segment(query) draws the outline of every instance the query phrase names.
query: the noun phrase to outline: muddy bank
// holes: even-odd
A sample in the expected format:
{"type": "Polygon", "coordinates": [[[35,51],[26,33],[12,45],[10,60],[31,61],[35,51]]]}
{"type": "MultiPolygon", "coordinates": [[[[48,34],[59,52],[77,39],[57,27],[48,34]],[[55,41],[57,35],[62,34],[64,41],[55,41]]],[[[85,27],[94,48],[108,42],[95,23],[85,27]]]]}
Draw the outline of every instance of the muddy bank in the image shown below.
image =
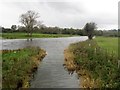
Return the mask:
{"type": "Polygon", "coordinates": [[[3,64],[2,71],[3,71],[2,76],[2,88],[12,88],[16,89],[23,88],[29,88],[30,86],[30,81],[33,77],[34,72],[37,70],[38,66],[42,60],[46,55],[46,51],[42,49],[35,47],[37,48],[33,47],[27,47],[27,50],[26,48],[14,50],[2,50],[1,49],[0,54],[2,54],[2,60],[3,58],[2,63],[3,64]]]}

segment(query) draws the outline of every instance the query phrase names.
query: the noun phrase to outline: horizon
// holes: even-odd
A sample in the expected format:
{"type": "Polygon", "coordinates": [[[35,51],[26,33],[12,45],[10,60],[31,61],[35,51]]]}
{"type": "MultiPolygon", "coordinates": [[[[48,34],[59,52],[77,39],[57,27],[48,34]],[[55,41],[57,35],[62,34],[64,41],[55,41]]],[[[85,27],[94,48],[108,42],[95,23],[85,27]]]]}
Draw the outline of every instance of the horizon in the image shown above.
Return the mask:
{"type": "MultiPolygon", "coordinates": [[[[77,28],[67,27],[63,27],[51,26],[44,26],[48,28],[50,27],[51,28],[55,28],[55,27],[63,29],[67,28],[65,29],[72,29],[70,28],[74,29],[78,29],[83,30],[83,28],[77,28]]],[[[111,29],[95,29],[98,30],[106,31],[113,30],[119,30],[115,28],[111,29]]],[[[0,28],[11,29],[11,27],[6,27],[0,26],[0,28]]],[[[18,27],[17,25],[16,25],[18,29],[19,24],[18,27]]],[[[20,25],[23,27],[26,27],[24,26],[20,25]]]]}

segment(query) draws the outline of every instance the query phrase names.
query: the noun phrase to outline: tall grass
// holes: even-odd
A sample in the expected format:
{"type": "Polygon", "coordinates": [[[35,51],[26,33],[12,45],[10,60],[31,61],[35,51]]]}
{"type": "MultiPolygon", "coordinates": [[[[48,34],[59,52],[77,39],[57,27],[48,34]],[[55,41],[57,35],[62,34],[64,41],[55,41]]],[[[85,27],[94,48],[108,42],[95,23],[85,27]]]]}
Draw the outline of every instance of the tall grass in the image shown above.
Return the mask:
{"type": "Polygon", "coordinates": [[[115,53],[109,53],[109,51],[107,51],[107,50],[100,47],[95,40],[86,40],[88,41],[78,42],[80,43],[71,44],[69,48],[70,52],[73,53],[74,57],[74,61],[77,66],[77,70],[83,69],[88,71],[89,73],[89,78],[93,78],[90,80],[94,80],[96,82],[93,84],[96,84],[95,87],[104,88],[102,87],[107,88],[115,88],[120,86],[120,68],[118,68],[118,58],[115,53]]]}
{"type": "Polygon", "coordinates": [[[13,89],[17,89],[22,87],[27,88],[25,87],[29,87],[29,80],[31,79],[32,75],[32,74],[35,70],[37,67],[39,63],[39,59],[40,61],[45,55],[45,51],[39,48],[31,47],[27,47],[27,48],[16,50],[3,50],[2,53],[2,87],[4,88],[13,89]]]}

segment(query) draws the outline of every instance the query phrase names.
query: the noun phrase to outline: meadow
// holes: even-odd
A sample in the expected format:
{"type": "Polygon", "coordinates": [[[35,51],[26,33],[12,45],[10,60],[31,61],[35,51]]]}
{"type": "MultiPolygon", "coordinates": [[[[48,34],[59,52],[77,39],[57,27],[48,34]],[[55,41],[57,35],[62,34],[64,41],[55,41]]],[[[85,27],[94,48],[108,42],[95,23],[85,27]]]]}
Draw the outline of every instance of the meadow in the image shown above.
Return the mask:
{"type": "MultiPolygon", "coordinates": [[[[33,33],[32,36],[32,38],[52,38],[65,37],[75,36],[76,35],[64,34],[45,34],[37,33],[33,33]]],[[[7,39],[24,39],[29,38],[26,33],[3,33],[1,34],[2,38],[7,39]]]]}
{"type": "Polygon", "coordinates": [[[26,88],[30,86],[30,81],[32,77],[34,72],[36,71],[40,61],[45,57],[46,53],[44,50],[37,47],[26,47],[26,48],[15,50],[3,50],[1,51],[2,57],[2,86],[3,90],[5,88],[9,88],[9,90],[12,89],[10,90],[16,89],[16,90],[22,87],[22,88],[26,88]]]}
{"type": "Polygon", "coordinates": [[[65,51],[65,61],[69,62],[73,62],[74,63],[70,63],[75,65],[71,65],[65,63],[68,69],[69,70],[73,71],[74,69],[78,74],[78,75],[81,81],[81,86],[87,88],[119,88],[120,84],[120,68],[118,66],[118,54],[117,56],[118,50],[118,39],[113,37],[97,37],[93,40],[89,40],[81,42],[71,44],[65,51]],[[69,59],[70,56],[72,59],[72,61],[70,61],[70,57],[69,59]],[[73,69],[72,70],[73,66],[75,66],[75,68],[73,69]],[[67,56],[68,54],[69,56],[67,56]]]}
{"type": "Polygon", "coordinates": [[[118,38],[116,37],[96,37],[95,39],[98,45],[102,48],[108,50],[108,52],[118,54],[118,38]]]}

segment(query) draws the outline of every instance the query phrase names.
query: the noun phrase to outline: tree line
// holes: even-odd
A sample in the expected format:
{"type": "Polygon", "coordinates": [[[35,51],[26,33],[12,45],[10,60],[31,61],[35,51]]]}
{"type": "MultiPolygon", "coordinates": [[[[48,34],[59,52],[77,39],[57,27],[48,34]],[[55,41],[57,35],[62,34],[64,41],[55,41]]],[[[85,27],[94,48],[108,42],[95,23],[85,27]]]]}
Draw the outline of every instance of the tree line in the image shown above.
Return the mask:
{"type": "MultiPolygon", "coordinates": [[[[38,28],[40,27],[34,27],[33,29],[34,33],[50,34],[67,34],[76,35],[85,36],[86,34],[84,30],[85,29],[78,29],[70,28],[66,28],[52,27],[44,27],[38,28]]],[[[116,29],[112,29],[114,30],[95,30],[94,33],[96,36],[110,36],[117,37],[118,35],[118,30],[116,29]]],[[[23,26],[16,26],[16,28],[12,29],[14,28],[7,28],[1,27],[1,29],[0,29],[2,33],[12,33],[16,32],[20,33],[18,32],[26,33],[27,31],[25,27],[23,26]]],[[[13,26],[14,25],[10,26],[13,27],[13,26]]]]}
{"type": "Polygon", "coordinates": [[[76,35],[85,36],[87,35],[89,39],[93,39],[92,38],[94,35],[99,36],[109,36],[118,37],[118,30],[114,29],[115,30],[97,30],[97,26],[96,23],[92,22],[86,23],[84,27],[85,28],[80,29],[68,28],[52,27],[48,27],[41,23],[43,22],[37,20],[39,19],[37,18],[41,17],[38,15],[40,14],[34,11],[28,10],[30,11],[28,11],[25,13],[20,15],[20,20],[19,20],[22,25],[23,26],[12,25],[11,28],[8,28],[0,27],[1,28],[0,31],[4,33],[9,33],[20,32],[27,33],[28,36],[31,37],[33,32],[35,33],[50,34],[67,34],[76,35]]]}

